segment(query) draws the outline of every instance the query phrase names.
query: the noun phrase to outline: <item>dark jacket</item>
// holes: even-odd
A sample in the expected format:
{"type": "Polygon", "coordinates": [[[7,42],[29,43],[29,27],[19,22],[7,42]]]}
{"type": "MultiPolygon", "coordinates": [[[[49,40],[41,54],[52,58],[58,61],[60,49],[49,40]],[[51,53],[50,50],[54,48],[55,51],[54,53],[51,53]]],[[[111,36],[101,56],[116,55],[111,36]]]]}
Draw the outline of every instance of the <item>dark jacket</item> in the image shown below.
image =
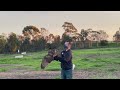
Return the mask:
{"type": "Polygon", "coordinates": [[[54,60],[59,60],[61,63],[61,67],[63,70],[67,70],[72,69],[72,54],[71,50],[65,51],[67,50],[63,50],[61,53],[61,57],[56,56],[55,55],[54,60]]]}

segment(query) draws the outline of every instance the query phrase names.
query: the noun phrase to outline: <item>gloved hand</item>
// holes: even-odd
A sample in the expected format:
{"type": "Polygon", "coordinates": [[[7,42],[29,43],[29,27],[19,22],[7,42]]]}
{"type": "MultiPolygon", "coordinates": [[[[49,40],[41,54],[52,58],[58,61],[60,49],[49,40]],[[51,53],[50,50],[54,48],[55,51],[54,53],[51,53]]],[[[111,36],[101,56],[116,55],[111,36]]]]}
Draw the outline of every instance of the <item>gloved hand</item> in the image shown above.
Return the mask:
{"type": "Polygon", "coordinates": [[[52,56],[54,57],[54,60],[58,61],[58,56],[56,55],[52,56]]]}

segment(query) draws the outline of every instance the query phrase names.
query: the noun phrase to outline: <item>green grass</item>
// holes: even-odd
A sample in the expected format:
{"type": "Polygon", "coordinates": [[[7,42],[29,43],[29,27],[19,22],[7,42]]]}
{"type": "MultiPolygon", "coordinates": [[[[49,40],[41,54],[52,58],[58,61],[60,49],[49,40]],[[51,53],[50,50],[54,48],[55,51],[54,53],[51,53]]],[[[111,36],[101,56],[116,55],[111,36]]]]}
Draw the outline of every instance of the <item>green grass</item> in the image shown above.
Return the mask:
{"type": "MultiPolygon", "coordinates": [[[[108,72],[112,72],[119,71],[120,69],[120,48],[100,48],[98,49],[86,49],[72,50],[73,54],[73,62],[76,66],[75,70],[100,70],[104,72],[104,71],[108,72]]],[[[14,58],[14,57],[19,54],[0,54],[0,72],[10,71],[9,70],[19,67],[17,68],[24,68],[32,70],[41,70],[40,67],[41,62],[43,57],[47,54],[47,51],[40,51],[42,52],[37,52],[27,53],[27,55],[20,59],[18,59],[14,58]],[[12,65],[8,67],[6,66],[3,67],[2,65],[7,65],[5,64],[12,65]],[[14,66],[16,65],[21,65],[19,66],[14,66]]],[[[46,69],[44,70],[49,71],[56,71],[60,70],[60,62],[55,61],[51,63],[46,67],[46,69]]]]}
{"type": "MultiPolygon", "coordinates": [[[[42,59],[47,52],[48,51],[41,51],[43,52],[38,52],[28,53],[28,55],[24,56],[24,57],[19,59],[15,58],[13,58],[17,55],[20,55],[18,54],[11,54],[13,55],[7,54],[6,55],[2,54],[0,55],[1,59],[0,57],[0,65],[11,64],[12,65],[13,64],[20,65],[22,66],[18,68],[25,67],[27,67],[33,70],[40,70],[40,64],[42,60],[42,59]]],[[[9,67],[13,68],[17,68],[13,66],[15,65],[8,67],[11,68],[9,67]]],[[[2,71],[1,69],[0,71],[2,71]]]]}
{"type": "Polygon", "coordinates": [[[0,72],[6,72],[8,70],[5,68],[0,68],[0,72]]]}

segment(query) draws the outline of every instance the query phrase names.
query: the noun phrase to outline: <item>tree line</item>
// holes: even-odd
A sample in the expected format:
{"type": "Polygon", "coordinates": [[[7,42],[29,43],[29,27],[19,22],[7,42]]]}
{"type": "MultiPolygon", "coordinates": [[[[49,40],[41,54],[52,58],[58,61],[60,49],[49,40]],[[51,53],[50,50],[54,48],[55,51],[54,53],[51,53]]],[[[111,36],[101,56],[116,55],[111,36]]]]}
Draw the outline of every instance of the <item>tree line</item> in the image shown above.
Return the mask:
{"type": "MultiPolygon", "coordinates": [[[[47,49],[58,48],[62,48],[64,42],[67,41],[72,41],[74,45],[75,49],[76,47],[81,48],[89,48],[93,47],[93,44],[96,43],[97,48],[99,45],[104,46],[108,44],[107,38],[109,37],[107,33],[103,30],[98,30],[98,31],[90,29],[90,28],[86,30],[85,29],[81,29],[81,30],[79,33],[78,31],[72,23],[68,22],[64,22],[64,24],[62,26],[64,30],[64,34],[63,32],[61,39],[59,35],[54,35],[44,28],[40,28],[40,29],[36,27],[31,25],[29,26],[24,27],[22,31],[22,35],[18,35],[12,32],[8,36],[5,34],[1,34],[0,37],[0,53],[14,53],[18,52],[18,49],[20,52],[24,52],[29,51],[27,52],[35,51],[39,51],[47,49]]],[[[119,42],[120,40],[120,30],[118,30],[113,37],[115,42],[119,42]]]]}

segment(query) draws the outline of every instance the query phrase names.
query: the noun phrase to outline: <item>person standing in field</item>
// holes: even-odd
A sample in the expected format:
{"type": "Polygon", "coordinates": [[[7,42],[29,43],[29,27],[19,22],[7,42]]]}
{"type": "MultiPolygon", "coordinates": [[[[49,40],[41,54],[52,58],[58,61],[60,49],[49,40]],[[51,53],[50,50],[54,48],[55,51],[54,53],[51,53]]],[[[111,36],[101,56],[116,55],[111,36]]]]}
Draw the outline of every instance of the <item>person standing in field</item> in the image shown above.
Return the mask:
{"type": "Polygon", "coordinates": [[[54,60],[62,62],[61,63],[61,79],[72,79],[73,76],[72,71],[73,64],[72,63],[72,55],[71,48],[72,44],[69,42],[65,42],[64,45],[64,49],[61,53],[61,57],[56,56],[58,55],[53,55],[54,59],[54,60]]]}

